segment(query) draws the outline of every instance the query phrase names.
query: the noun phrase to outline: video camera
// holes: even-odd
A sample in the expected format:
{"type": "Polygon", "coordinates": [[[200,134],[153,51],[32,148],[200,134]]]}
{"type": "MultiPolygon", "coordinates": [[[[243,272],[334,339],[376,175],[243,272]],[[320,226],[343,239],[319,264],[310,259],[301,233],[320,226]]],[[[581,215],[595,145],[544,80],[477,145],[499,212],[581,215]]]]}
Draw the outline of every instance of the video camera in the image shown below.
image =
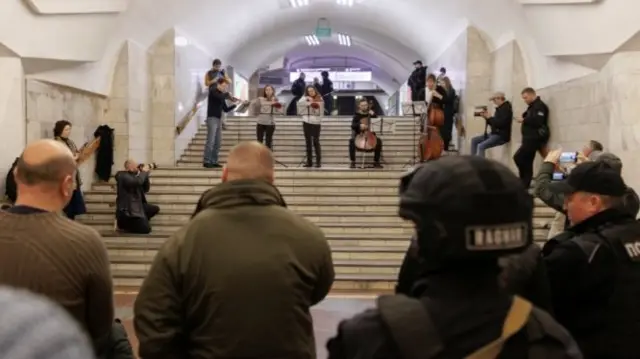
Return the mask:
{"type": "Polygon", "coordinates": [[[488,111],[488,107],[486,106],[475,106],[474,111],[474,117],[483,117],[483,114],[488,111]]]}
{"type": "Polygon", "coordinates": [[[138,166],[138,170],[142,170],[144,166],[146,166],[150,169],[148,170],[154,170],[158,168],[157,164],[154,162],[146,164],[139,164],[138,166]]]}

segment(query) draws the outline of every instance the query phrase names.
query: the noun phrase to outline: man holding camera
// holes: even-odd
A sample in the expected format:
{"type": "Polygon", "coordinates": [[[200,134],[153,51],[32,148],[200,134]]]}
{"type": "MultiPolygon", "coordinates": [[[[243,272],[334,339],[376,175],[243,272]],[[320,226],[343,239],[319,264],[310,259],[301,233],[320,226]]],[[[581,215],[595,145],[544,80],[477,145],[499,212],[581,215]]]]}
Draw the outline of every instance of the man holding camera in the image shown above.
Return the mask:
{"type": "MultiPolygon", "coordinates": [[[[636,304],[640,293],[640,223],[635,220],[635,213],[630,213],[625,201],[629,191],[620,174],[621,166],[610,160],[584,161],[572,169],[567,178],[550,183],[548,189],[554,193],[562,195],[566,212],[571,224],[570,228],[547,242],[543,249],[544,261],[547,268],[555,317],[575,338],[585,358],[634,358],[638,356],[636,340],[640,334],[640,307],[636,304]]],[[[548,161],[561,157],[559,150],[548,154],[548,161]]]]}
{"type": "Polygon", "coordinates": [[[485,133],[481,135],[471,138],[471,154],[485,157],[485,152],[487,149],[503,145],[510,141],[512,124],[513,113],[511,103],[506,101],[505,94],[501,92],[496,92],[490,99],[496,107],[494,116],[490,116],[486,108],[481,112],[475,115],[482,117],[486,120],[485,133]],[[490,134],[486,131],[489,127],[491,130],[490,134]]]}
{"type": "Polygon", "coordinates": [[[154,217],[159,211],[159,207],[147,202],[145,194],[149,192],[150,188],[149,175],[150,170],[154,169],[155,165],[150,165],[144,164],[139,165],[134,161],[130,159],[125,162],[125,170],[117,172],[115,176],[117,183],[116,216],[117,225],[118,229],[126,232],[140,234],[147,234],[151,232],[150,219],[154,217]]]}

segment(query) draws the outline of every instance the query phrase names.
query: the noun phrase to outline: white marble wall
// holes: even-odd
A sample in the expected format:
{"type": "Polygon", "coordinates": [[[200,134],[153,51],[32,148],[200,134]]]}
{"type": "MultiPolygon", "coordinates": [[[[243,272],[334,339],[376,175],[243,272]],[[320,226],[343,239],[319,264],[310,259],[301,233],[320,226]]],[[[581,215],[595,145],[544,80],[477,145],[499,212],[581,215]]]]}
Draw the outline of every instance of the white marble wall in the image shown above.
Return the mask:
{"type": "MultiPolygon", "coordinates": [[[[213,58],[199,47],[188,41],[185,46],[175,46],[175,62],[174,66],[175,80],[175,122],[176,126],[191,110],[196,100],[197,94],[203,91],[205,73],[210,69],[213,58]]],[[[177,160],[180,157],[197,131],[199,126],[204,120],[206,116],[206,104],[199,111],[196,117],[188,125],[179,136],[175,138],[175,142],[174,155],[177,160]]],[[[189,39],[188,35],[176,30],[176,35],[186,39],[189,39]]]]}
{"type": "Polygon", "coordinates": [[[114,70],[110,96],[107,102],[107,106],[104,118],[104,123],[114,129],[114,164],[112,168],[114,171],[122,168],[124,161],[129,158],[129,127],[128,123],[129,101],[129,73],[128,69],[129,63],[129,48],[125,42],[120,52],[114,70]]]}
{"type": "MultiPolygon", "coordinates": [[[[56,121],[61,120],[66,120],[72,123],[73,127],[71,137],[78,147],[93,139],[94,130],[103,122],[107,102],[105,98],[97,95],[73,89],[32,80],[26,80],[26,115],[27,143],[43,138],[53,138],[53,128],[56,121]]],[[[80,169],[84,184],[82,189],[89,189],[93,179],[94,161],[90,160],[82,165],[80,169]]]]}
{"type": "Polygon", "coordinates": [[[605,150],[615,153],[623,160],[624,167],[623,173],[628,184],[640,190],[640,161],[636,152],[640,147],[640,126],[638,120],[640,92],[640,52],[621,52],[614,55],[600,72],[570,81],[544,88],[538,91],[551,109],[551,142],[553,147],[561,147],[567,151],[580,149],[591,139],[598,140],[605,146],[605,150]]]}
{"type": "Polygon", "coordinates": [[[15,158],[19,156],[23,149],[26,142],[26,124],[24,120],[25,115],[24,96],[24,73],[20,58],[0,57],[0,127],[2,130],[0,133],[0,198],[4,197],[5,181],[6,175],[12,164],[15,158]]]}
{"type": "Polygon", "coordinates": [[[175,149],[175,78],[175,30],[171,29],[163,34],[149,49],[149,78],[150,100],[150,123],[152,130],[152,160],[160,165],[171,166],[175,165],[176,160],[175,149]]]}

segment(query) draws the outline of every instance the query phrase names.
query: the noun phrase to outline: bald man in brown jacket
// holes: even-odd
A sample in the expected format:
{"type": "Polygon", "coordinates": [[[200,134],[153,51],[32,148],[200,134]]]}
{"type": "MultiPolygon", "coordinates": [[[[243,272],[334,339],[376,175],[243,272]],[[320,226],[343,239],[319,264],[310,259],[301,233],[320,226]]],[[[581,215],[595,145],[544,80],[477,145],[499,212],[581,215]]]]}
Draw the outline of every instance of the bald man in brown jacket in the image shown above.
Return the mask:
{"type": "Polygon", "coordinates": [[[139,355],[144,359],[173,358],[205,359],[216,358],[251,358],[310,359],[316,356],[310,307],[324,299],[335,279],[330,249],[322,231],[309,221],[287,209],[283,198],[274,185],[274,159],[268,148],[256,142],[238,144],[231,152],[222,175],[223,183],[208,191],[202,197],[200,210],[189,223],[166,242],[157,255],[134,306],[136,333],[140,343],[139,355]]]}

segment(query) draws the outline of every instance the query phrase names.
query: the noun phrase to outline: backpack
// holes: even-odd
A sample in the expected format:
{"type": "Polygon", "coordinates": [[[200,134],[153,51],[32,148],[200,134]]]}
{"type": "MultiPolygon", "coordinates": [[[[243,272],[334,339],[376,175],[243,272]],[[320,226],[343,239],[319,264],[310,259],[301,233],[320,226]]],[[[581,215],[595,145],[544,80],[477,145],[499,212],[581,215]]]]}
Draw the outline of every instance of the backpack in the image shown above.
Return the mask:
{"type": "MultiPolygon", "coordinates": [[[[430,316],[428,311],[420,300],[401,295],[386,295],[378,298],[377,306],[383,320],[399,350],[403,359],[436,359],[443,354],[445,347],[430,316]]],[[[550,315],[533,307],[531,303],[515,295],[511,308],[505,319],[502,335],[466,357],[465,359],[496,359],[500,354],[505,343],[523,328],[527,329],[527,336],[530,344],[528,359],[544,359],[573,357],[580,358],[579,349],[565,346],[561,350],[557,343],[565,343],[566,333],[558,332],[560,327],[554,323],[550,315]],[[535,343],[548,336],[556,338],[556,346],[535,343]]]]}

